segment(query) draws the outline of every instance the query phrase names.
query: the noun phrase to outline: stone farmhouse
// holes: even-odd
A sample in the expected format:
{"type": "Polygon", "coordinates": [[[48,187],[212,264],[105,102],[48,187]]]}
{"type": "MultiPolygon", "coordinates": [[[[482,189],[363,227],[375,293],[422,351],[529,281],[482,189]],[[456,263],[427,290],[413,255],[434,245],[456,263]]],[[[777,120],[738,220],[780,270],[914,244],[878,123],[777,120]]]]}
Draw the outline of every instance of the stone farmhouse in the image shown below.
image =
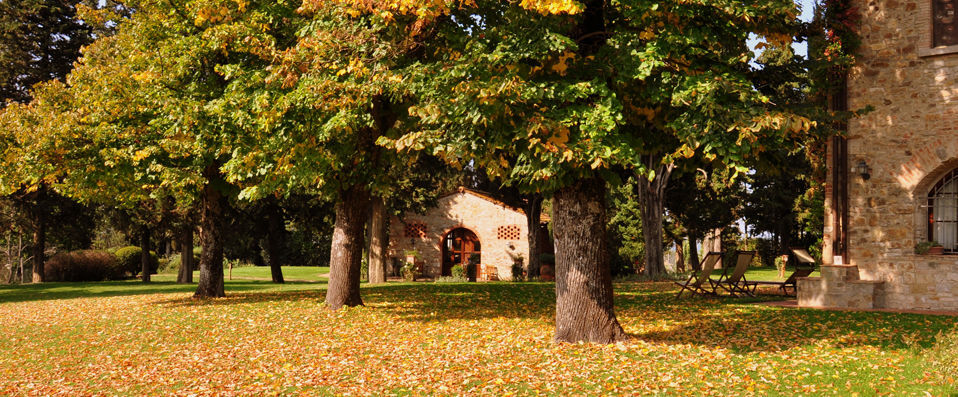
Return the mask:
{"type": "Polygon", "coordinates": [[[798,280],[799,305],[863,309],[876,308],[958,311],[958,128],[958,0],[858,0],[856,5],[861,16],[859,33],[862,41],[858,63],[847,78],[847,107],[856,110],[871,104],[875,111],[849,123],[846,138],[834,138],[829,144],[827,161],[825,245],[823,251],[822,277],[798,280]],[[917,243],[935,241],[943,247],[944,255],[917,255],[914,249],[917,243]]]}
{"type": "MultiPolygon", "coordinates": [[[[530,257],[526,216],[522,209],[512,207],[483,193],[461,187],[456,191],[440,198],[436,207],[421,215],[412,213],[390,219],[388,258],[394,269],[407,261],[416,263],[423,275],[427,277],[449,276],[453,266],[459,264],[465,266],[474,254],[479,255],[478,280],[511,279],[513,264],[518,263],[525,265],[530,257]]],[[[549,241],[547,234],[542,236],[545,227],[540,227],[540,241],[549,241]]],[[[543,247],[549,243],[543,242],[538,246],[543,247]]],[[[552,251],[547,246],[544,251],[552,251]]]]}

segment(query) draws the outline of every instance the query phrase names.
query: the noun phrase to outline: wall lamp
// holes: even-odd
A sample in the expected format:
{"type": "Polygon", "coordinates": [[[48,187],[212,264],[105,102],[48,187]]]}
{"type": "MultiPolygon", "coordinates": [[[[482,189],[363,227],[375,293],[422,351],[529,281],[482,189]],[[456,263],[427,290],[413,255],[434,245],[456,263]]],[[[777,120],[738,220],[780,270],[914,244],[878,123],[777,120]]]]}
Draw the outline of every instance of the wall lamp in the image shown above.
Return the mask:
{"type": "Polygon", "coordinates": [[[870,180],[870,175],[871,169],[868,165],[864,159],[861,159],[856,165],[852,167],[852,172],[861,176],[863,180],[870,180]]]}

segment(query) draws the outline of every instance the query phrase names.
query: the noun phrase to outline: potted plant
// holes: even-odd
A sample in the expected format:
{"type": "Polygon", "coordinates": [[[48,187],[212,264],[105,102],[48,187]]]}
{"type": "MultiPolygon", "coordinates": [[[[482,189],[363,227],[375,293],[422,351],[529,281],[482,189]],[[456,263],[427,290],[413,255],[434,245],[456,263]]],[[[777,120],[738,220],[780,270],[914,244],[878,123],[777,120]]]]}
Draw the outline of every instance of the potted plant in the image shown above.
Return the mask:
{"type": "Polygon", "coordinates": [[[475,282],[477,279],[477,271],[479,266],[480,258],[480,254],[471,254],[469,258],[468,263],[466,266],[466,274],[469,282],[475,282]]]}
{"type": "Polygon", "coordinates": [[[539,255],[540,263],[540,267],[539,276],[542,281],[554,281],[555,277],[554,264],[555,266],[555,258],[554,254],[543,253],[539,255]]]}
{"type": "Polygon", "coordinates": [[[916,244],[914,250],[916,254],[923,255],[942,255],[944,250],[942,245],[936,241],[924,241],[916,244]]]}

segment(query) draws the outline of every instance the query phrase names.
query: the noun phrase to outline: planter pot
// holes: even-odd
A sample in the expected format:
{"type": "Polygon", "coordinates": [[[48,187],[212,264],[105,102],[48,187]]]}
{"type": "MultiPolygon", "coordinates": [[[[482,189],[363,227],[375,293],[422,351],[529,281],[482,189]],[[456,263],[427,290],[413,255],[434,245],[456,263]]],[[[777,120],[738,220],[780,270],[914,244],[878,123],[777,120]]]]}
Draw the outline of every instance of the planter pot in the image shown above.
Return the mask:
{"type": "Polygon", "coordinates": [[[930,247],[927,252],[926,255],[943,255],[944,251],[944,247],[938,246],[940,247],[930,247]]]}

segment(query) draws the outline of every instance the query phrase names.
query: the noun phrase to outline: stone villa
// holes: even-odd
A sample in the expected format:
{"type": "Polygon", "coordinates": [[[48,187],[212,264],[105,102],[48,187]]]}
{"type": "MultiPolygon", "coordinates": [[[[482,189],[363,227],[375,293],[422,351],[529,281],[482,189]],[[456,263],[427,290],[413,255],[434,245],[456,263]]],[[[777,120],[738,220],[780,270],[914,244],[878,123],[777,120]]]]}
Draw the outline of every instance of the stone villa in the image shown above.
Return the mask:
{"type": "Polygon", "coordinates": [[[465,266],[473,255],[479,255],[480,264],[478,280],[510,279],[514,263],[527,263],[530,256],[527,234],[528,228],[525,214],[521,209],[512,207],[483,193],[461,187],[456,191],[439,198],[437,207],[430,209],[424,214],[404,214],[403,218],[393,217],[390,222],[388,257],[394,268],[407,261],[410,253],[415,252],[416,262],[425,277],[450,276],[452,267],[458,264],[465,266]]]}
{"type": "Polygon", "coordinates": [[[847,139],[834,138],[830,143],[827,161],[829,169],[826,185],[826,219],[822,277],[799,280],[798,299],[801,306],[941,310],[958,310],[958,99],[958,0],[858,0],[862,44],[858,63],[848,76],[847,105],[850,110],[872,105],[875,111],[849,123],[847,139]],[[918,255],[914,253],[915,244],[934,240],[943,246],[945,255],[918,255]]]}

